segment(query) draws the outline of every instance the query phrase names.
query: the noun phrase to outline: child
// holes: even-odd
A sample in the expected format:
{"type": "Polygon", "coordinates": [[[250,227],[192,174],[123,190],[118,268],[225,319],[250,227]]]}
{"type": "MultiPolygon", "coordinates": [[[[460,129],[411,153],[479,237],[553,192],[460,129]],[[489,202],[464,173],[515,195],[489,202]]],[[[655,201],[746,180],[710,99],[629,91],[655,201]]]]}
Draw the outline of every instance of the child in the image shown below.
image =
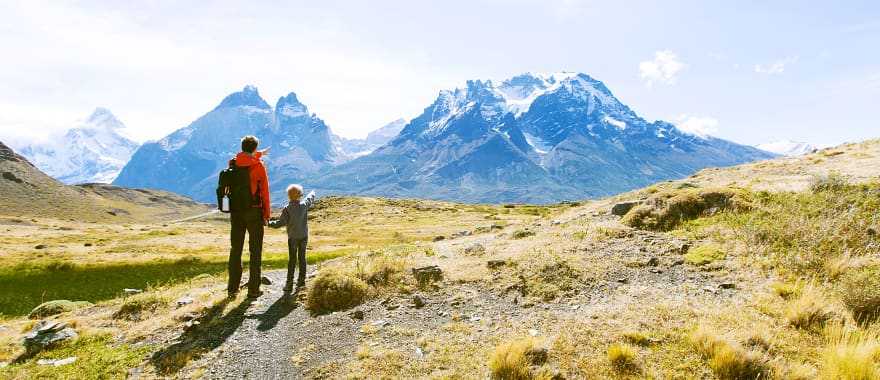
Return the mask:
{"type": "Polygon", "coordinates": [[[307,218],[308,210],[314,203],[315,194],[313,190],[302,200],[303,186],[296,184],[291,184],[287,189],[289,203],[283,210],[279,219],[270,222],[269,226],[275,229],[285,225],[288,238],[289,256],[286,282],[284,292],[291,292],[293,288],[293,276],[297,261],[299,271],[296,287],[304,287],[306,275],[306,249],[308,237],[308,229],[307,218]]]}

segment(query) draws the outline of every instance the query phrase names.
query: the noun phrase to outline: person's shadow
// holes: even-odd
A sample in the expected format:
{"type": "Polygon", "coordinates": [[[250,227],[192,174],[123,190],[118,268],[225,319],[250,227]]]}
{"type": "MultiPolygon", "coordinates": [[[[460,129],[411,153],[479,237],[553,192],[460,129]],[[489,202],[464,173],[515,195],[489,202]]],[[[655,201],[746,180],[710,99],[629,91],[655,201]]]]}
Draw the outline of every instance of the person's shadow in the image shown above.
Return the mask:
{"type": "Polygon", "coordinates": [[[203,316],[197,319],[198,323],[187,330],[179,337],[178,342],[154,353],[149,360],[161,375],[167,375],[176,373],[191,361],[197,359],[206,353],[220,346],[235,332],[245,319],[245,313],[254,300],[248,298],[244,300],[237,306],[224,315],[223,311],[229,303],[230,299],[225,299],[217,303],[207,310],[203,316]]]}
{"type": "Polygon", "coordinates": [[[296,294],[285,293],[281,297],[274,302],[264,313],[260,314],[257,318],[260,322],[256,329],[259,331],[267,331],[275,327],[280,319],[284,318],[299,306],[299,304],[295,298],[296,294]]]}

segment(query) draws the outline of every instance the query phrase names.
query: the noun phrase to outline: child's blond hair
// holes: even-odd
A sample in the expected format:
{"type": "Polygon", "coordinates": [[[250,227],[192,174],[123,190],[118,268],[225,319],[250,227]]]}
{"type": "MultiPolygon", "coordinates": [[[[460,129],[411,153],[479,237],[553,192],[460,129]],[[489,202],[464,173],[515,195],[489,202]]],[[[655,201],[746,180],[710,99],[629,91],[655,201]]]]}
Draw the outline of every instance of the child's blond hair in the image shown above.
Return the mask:
{"type": "Polygon", "coordinates": [[[301,185],[297,184],[292,184],[287,187],[287,193],[290,200],[300,200],[303,194],[303,188],[301,185]]]}

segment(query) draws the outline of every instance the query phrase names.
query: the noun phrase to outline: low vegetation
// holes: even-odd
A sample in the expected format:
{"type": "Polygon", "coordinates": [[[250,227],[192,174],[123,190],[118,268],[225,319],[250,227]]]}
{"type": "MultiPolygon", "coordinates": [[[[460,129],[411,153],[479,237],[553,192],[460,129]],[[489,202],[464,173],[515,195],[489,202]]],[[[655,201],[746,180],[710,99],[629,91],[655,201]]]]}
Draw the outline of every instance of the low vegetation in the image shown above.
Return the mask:
{"type": "Polygon", "coordinates": [[[516,380],[549,379],[544,372],[542,365],[546,363],[548,356],[547,349],[542,346],[542,342],[534,338],[528,337],[508,341],[503,343],[496,347],[489,360],[488,364],[493,379],[516,380]]]}
{"type": "Polygon", "coordinates": [[[691,344],[707,361],[714,374],[721,380],[767,379],[770,374],[770,368],[762,356],[758,353],[747,350],[738,345],[732,343],[717,332],[706,328],[699,328],[690,335],[691,344]]]}
{"type": "Polygon", "coordinates": [[[655,193],[649,197],[645,203],[635,207],[626,214],[622,220],[625,225],[636,228],[659,231],[667,231],[673,229],[683,222],[727,210],[740,210],[748,208],[748,202],[743,191],[735,189],[698,189],[686,188],[679,190],[663,191],[655,193]]]}
{"type": "Polygon", "coordinates": [[[686,254],[684,256],[685,261],[690,264],[700,266],[710,264],[716,261],[725,259],[726,255],[722,247],[717,244],[712,243],[708,244],[704,244],[692,249],[686,254]]]}
{"type": "Polygon", "coordinates": [[[320,314],[347,309],[359,305],[365,300],[368,295],[368,285],[361,279],[349,273],[331,269],[326,269],[321,271],[315,279],[309,285],[307,300],[306,305],[313,313],[320,314]]]}
{"type": "Polygon", "coordinates": [[[621,373],[635,373],[639,371],[639,366],[637,360],[637,351],[631,346],[623,344],[613,344],[608,348],[607,355],[609,362],[614,370],[621,373]]]}

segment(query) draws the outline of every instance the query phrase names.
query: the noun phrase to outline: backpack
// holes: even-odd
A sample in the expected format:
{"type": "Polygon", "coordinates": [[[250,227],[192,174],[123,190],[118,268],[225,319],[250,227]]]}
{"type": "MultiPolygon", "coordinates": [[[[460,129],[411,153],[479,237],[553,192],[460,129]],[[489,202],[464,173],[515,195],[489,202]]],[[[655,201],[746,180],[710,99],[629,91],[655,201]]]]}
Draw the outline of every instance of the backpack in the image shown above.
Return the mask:
{"type": "Polygon", "coordinates": [[[240,167],[235,164],[235,159],[229,161],[229,167],[221,171],[219,175],[218,186],[216,192],[218,209],[224,213],[245,211],[247,209],[253,207],[260,207],[260,201],[259,196],[253,196],[250,190],[250,176],[249,167],[240,167]]]}

